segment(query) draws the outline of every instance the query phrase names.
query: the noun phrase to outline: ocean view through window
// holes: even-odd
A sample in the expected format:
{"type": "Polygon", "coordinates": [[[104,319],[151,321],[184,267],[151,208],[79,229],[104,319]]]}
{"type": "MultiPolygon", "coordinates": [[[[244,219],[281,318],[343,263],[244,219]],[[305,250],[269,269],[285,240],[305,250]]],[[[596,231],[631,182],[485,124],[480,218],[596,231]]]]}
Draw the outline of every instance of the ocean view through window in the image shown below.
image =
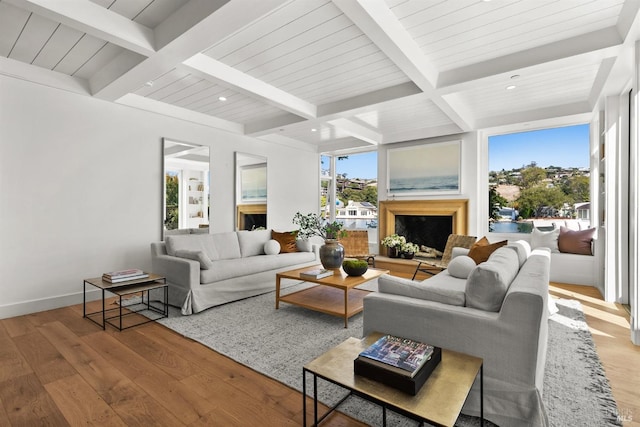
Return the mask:
{"type": "Polygon", "coordinates": [[[590,177],[589,154],[589,124],[579,125],[500,135],[489,136],[489,231],[501,233],[530,233],[534,227],[543,230],[553,229],[554,220],[568,220],[581,223],[585,226],[590,226],[590,177]]]}

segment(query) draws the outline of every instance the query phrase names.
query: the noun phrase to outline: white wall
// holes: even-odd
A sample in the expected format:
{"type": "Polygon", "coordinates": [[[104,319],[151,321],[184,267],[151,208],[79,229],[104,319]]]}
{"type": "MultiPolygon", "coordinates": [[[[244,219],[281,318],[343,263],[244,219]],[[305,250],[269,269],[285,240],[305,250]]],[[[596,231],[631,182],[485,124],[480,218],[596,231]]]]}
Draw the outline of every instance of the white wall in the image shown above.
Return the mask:
{"type": "Polygon", "coordinates": [[[478,195],[481,190],[478,178],[478,170],[479,148],[477,131],[467,133],[435,138],[431,138],[381,146],[378,150],[378,194],[379,200],[386,200],[391,199],[387,194],[387,150],[391,148],[407,147],[431,143],[451,141],[462,141],[461,150],[461,194],[417,196],[415,195],[395,196],[394,200],[410,199],[414,200],[431,199],[468,199],[468,234],[480,236],[480,217],[479,212],[486,207],[478,205],[478,195]]]}
{"type": "Polygon", "coordinates": [[[161,227],[162,137],[211,146],[212,231],[231,231],[234,226],[234,152],[239,151],[266,156],[268,160],[268,204],[269,226],[278,229],[293,229],[291,219],[296,210],[314,211],[318,209],[318,154],[281,146],[59,90],[33,84],[0,75],[0,318],[82,302],[82,278],[96,277],[106,271],[130,267],[150,268],[150,242],[159,240],[161,227]]]}

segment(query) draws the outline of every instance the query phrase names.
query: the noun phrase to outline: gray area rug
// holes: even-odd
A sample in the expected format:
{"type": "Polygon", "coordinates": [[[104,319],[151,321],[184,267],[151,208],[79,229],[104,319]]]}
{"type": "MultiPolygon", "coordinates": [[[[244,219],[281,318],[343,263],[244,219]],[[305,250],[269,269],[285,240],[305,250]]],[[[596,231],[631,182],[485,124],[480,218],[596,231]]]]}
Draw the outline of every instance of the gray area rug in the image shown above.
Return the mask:
{"type": "MultiPolygon", "coordinates": [[[[182,316],[177,309],[171,308],[170,317],[157,321],[178,333],[201,343],[255,370],[298,390],[302,390],[302,366],[351,336],[360,338],[362,334],[362,313],[349,319],[349,328],[345,329],[341,318],[335,317],[282,303],[279,310],[275,310],[275,293],[270,293],[212,308],[196,315],[182,316]]],[[[579,302],[572,300],[557,300],[559,312],[550,318],[549,343],[543,397],[551,426],[563,427],[571,425],[600,427],[605,426],[619,426],[616,404],[596,351],[579,302]]],[[[381,425],[382,409],[353,396],[340,406],[340,411],[371,425],[381,425]]],[[[319,381],[320,400],[330,405],[339,400],[345,393],[341,388],[319,381]]],[[[388,411],[388,426],[416,426],[416,422],[388,411]]],[[[461,415],[456,425],[462,427],[480,425],[477,418],[461,415]]],[[[309,285],[301,283],[292,285],[290,292],[309,285]]]]}

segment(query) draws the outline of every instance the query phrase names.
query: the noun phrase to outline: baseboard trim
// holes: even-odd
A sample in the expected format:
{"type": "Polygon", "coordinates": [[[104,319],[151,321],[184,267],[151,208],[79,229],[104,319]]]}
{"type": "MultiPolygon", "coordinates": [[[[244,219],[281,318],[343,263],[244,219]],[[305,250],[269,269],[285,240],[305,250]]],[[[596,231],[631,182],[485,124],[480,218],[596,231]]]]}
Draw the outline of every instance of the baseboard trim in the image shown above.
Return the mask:
{"type": "MultiPolygon", "coordinates": [[[[77,293],[62,295],[46,298],[19,302],[0,306],[0,319],[4,319],[43,311],[65,307],[78,304],[82,304],[83,296],[82,291],[77,293]]],[[[101,298],[101,291],[98,289],[87,290],[86,295],[86,301],[93,301],[101,298]]]]}

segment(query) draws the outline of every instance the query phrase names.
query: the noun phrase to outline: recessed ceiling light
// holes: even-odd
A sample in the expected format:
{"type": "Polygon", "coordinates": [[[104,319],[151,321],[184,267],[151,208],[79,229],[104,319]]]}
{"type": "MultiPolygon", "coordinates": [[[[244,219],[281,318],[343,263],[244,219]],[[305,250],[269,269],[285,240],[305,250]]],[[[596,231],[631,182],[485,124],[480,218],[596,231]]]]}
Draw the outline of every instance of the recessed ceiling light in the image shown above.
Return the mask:
{"type": "Polygon", "coordinates": [[[512,90],[516,88],[516,86],[514,85],[510,85],[506,87],[506,90],[512,90]]]}
{"type": "Polygon", "coordinates": [[[226,97],[222,96],[221,96],[217,99],[220,101],[226,101],[227,99],[226,97]]]}
{"type": "Polygon", "coordinates": [[[312,132],[316,132],[318,130],[316,128],[312,128],[311,130],[312,132]]]}
{"type": "Polygon", "coordinates": [[[150,87],[152,87],[154,83],[153,81],[147,81],[145,84],[145,86],[150,87]]]}
{"type": "Polygon", "coordinates": [[[516,74],[513,75],[509,78],[512,79],[516,79],[520,77],[520,75],[516,74]]]}

